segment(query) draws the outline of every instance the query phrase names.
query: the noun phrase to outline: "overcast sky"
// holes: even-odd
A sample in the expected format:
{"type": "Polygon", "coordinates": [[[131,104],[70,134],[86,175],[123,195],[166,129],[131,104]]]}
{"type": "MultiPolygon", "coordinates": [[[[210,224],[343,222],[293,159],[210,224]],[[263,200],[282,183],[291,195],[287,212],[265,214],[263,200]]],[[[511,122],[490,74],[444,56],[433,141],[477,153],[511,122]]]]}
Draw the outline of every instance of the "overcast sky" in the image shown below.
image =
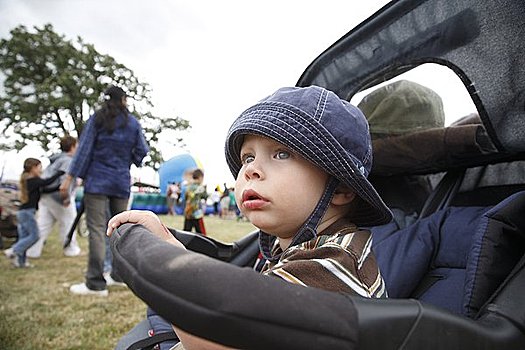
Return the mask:
{"type": "MultiPolygon", "coordinates": [[[[192,128],[184,137],[189,152],[200,160],[206,173],[205,181],[212,186],[222,182],[234,183],[225,163],[223,149],[225,135],[232,121],[245,109],[282,86],[293,86],[309,63],[334,42],[385,4],[386,0],[329,0],[319,1],[299,0],[233,1],[193,0],[189,1],[133,0],[0,0],[0,38],[9,37],[9,30],[20,24],[30,27],[51,23],[57,32],[71,39],[80,36],[88,43],[92,43],[99,52],[113,56],[116,60],[134,71],[141,81],[151,84],[155,113],[161,115],[178,116],[189,120],[192,128]]],[[[161,150],[166,160],[184,150],[165,147],[161,150]]],[[[10,161],[6,167],[7,174],[19,174],[22,168],[10,161]]],[[[143,181],[156,181],[151,172],[134,172],[141,176],[143,181]]],[[[27,154],[35,151],[31,149],[21,153],[16,159],[32,156],[42,157],[44,154],[27,154]]],[[[4,162],[13,155],[4,155],[4,162]]]]}

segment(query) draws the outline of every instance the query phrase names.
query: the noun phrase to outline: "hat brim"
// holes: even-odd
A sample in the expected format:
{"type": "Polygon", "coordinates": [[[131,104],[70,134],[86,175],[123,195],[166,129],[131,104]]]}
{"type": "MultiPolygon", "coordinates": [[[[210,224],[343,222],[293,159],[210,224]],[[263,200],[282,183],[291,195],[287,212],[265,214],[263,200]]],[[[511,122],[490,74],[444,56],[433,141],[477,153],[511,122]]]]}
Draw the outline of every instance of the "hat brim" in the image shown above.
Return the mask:
{"type": "Polygon", "coordinates": [[[234,177],[238,174],[242,166],[240,159],[240,152],[245,134],[255,134],[270,138],[284,145],[336,178],[343,184],[352,189],[363,201],[348,215],[355,224],[361,226],[374,226],[391,222],[392,214],[366,177],[357,167],[353,156],[344,149],[341,145],[323,125],[305,114],[299,109],[287,104],[272,102],[263,102],[247,110],[234,122],[228,134],[226,144],[226,156],[228,165],[234,177]]]}

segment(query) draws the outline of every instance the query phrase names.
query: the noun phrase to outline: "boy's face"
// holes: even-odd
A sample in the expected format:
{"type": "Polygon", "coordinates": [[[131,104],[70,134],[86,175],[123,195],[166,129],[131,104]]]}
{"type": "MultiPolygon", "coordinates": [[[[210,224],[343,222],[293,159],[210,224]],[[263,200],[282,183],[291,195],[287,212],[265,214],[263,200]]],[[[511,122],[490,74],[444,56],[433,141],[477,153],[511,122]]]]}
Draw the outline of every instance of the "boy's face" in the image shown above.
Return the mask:
{"type": "Polygon", "coordinates": [[[257,227],[267,233],[283,238],[290,238],[295,234],[313,211],[325,189],[328,178],[328,174],[303,158],[275,141],[260,136],[246,135],[241,150],[241,161],[243,165],[237,177],[235,188],[235,197],[241,212],[257,227]]]}
{"type": "Polygon", "coordinates": [[[201,184],[203,182],[203,178],[204,177],[200,176],[195,179],[193,179],[193,182],[197,184],[201,184]]]}

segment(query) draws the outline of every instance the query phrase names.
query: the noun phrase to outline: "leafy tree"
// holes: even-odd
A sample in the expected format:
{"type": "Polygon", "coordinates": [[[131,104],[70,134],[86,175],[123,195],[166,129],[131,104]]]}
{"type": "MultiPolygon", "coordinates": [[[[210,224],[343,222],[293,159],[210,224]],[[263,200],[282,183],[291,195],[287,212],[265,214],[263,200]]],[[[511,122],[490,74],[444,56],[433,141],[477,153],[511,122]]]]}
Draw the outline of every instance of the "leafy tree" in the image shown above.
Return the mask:
{"type": "Polygon", "coordinates": [[[68,134],[80,136],[84,124],[92,113],[99,107],[103,97],[103,91],[111,84],[123,87],[131,99],[127,99],[135,116],[140,120],[151,149],[145,163],[157,170],[162,159],[158,144],[160,131],[174,134],[169,138],[174,146],[184,146],[180,133],[190,127],[188,121],[177,117],[164,117],[154,116],[150,111],[153,106],[151,102],[151,90],[148,84],[139,81],[132,71],[122,64],[116,62],[113,57],[99,53],[92,44],[87,44],[79,36],[74,42],[55,32],[52,25],[48,24],[41,28],[34,27],[35,32],[29,32],[25,26],[18,26],[10,32],[12,38],[0,40],[0,82],[3,78],[4,93],[0,93],[0,131],[4,136],[0,142],[0,150],[20,150],[30,142],[38,142],[45,151],[50,151],[50,146],[56,145],[58,137],[68,134]]]}

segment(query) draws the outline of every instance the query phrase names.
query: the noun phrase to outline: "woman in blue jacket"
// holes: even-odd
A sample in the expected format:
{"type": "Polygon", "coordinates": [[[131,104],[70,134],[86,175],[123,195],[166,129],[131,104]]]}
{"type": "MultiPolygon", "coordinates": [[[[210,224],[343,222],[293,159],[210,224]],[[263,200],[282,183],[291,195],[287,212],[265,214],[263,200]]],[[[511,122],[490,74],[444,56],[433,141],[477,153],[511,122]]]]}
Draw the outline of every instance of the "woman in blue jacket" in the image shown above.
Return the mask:
{"type": "MultiPolygon", "coordinates": [[[[85,283],[73,284],[69,290],[74,294],[107,296],[108,292],[103,272],[105,252],[105,232],[107,221],[107,202],[112,216],[127,209],[131,182],[130,169],[131,163],[140,166],[149,149],[144,137],[142,129],[138,121],[127,109],[127,95],[121,88],[113,86],[105,90],[106,100],[101,109],[95,112],[88,120],[80,137],[79,146],[70,166],[65,180],[62,184],[60,190],[65,192],[75,177],[83,178],[84,187],[84,205],[89,235],[89,257],[85,283]]],[[[120,281],[119,277],[112,272],[113,280],[120,281]]]]}

